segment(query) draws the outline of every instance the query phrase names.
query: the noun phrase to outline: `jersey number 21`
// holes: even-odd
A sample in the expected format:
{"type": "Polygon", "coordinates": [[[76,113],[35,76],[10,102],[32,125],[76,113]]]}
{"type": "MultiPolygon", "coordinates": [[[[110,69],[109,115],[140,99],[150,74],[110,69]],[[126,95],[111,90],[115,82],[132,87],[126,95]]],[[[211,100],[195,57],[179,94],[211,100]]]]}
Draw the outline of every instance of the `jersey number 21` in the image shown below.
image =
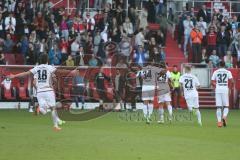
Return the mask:
{"type": "Polygon", "coordinates": [[[193,87],[193,80],[191,79],[185,79],[185,88],[188,89],[192,89],[193,87]]]}

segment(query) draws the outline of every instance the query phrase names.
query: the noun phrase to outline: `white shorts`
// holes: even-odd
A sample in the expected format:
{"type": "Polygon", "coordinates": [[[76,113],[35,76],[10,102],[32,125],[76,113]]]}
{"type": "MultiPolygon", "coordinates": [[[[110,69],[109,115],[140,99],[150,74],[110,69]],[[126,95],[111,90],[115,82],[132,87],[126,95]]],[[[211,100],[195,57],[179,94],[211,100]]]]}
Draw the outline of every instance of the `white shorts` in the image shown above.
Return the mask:
{"type": "Polygon", "coordinates": [[[40,108],[44,108],[55,107],[56,105],[56,99],[54,91],[47,91],[45,92],[41,92],[37,93],[37,98],[39,105],[40,108]]]}
{"type": "Polygon", "coordinates": [[[171,96],[170,93],[166,93],[166,94],[158,96],[158,103],[169,102],[173,101],[171,100],[171,96]]]}
{"type": "Polygon", "coordinates": [[[143,85],[142,88],[142,99],[143,101],[148,100],[154,101],[152,100],[154,100],[155,92],[155,86],[153,85],[143,85]]]}
{"type": "Polygon", "coordinates": [[[191,107],[191,109],[194,108],[199,108],[199,98],[197,97],[190,97],[192,98],[188,98],[187,97],[186,102],[189,110],[191,107]]]}
{"type": "Polygon", "coordinates": [[[227,93],[215,93],[216,106],[219,107],[224,107],[224,106],[228,107],[229,105],[229,94],[227,93]]]}

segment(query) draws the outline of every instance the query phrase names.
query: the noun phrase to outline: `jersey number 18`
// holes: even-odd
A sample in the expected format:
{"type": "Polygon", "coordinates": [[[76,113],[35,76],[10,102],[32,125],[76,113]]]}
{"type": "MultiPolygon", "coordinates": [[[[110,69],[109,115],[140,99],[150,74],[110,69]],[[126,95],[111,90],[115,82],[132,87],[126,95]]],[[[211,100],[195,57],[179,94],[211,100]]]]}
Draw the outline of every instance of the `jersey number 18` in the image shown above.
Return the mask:
{"type": "Polygon", "coordinates": [[[47,71],[45,70],[39,70],[37,71],[38,73],[38,80],[46,80],[47,78],[47,71]]]}

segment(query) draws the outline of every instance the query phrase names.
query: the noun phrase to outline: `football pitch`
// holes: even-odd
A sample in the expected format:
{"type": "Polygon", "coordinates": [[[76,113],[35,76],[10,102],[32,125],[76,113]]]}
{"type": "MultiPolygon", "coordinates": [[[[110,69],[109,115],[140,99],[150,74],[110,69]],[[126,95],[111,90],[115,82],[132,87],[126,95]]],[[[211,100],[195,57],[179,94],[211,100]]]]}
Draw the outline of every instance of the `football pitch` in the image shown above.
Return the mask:
{"type": "MultiPolygon", "coordinates": [[[[236,110],[231,110],[228,119],[228,126],[225,128],[216,128],[215,110],[202,110],[202,116],[203,126],[199,127],[195,121],[186,119],[176,121],[171,124],[167,122],[162,125],[154,121],[149,126],[140,120],[126,118],[123,113],[112,112],[98,118],[88,121],[68,122],[62,126],[63,130],[55,133],[52,129],[52,123],[50,115],[44,116],[36,116],[23,110],[19,111],[15,110],[0,110],[0,160],[163,160],[232,160],[239,160],[240,156],[240,111],[236,110]]],[[[175,115],[182,114],[187,115],[187,111],[175,111],[175,115]]]]}

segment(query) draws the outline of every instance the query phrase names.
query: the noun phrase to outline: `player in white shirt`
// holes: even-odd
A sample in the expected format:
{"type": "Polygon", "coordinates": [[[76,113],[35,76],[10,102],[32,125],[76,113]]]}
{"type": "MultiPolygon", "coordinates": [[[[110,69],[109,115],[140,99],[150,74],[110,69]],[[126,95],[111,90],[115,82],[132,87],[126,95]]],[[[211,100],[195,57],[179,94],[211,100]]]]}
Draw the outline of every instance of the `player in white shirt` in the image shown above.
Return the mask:
{"type": "Polygon", "coordinates": [[[137,77],[142,77],[143,82],[142,87],[142,100],[144,101],[143,108],[143,112],[144,116],[146,119],[146,123],[149,124],[150,122],[150,118],[153,112],[153,102],[155,94],[156,75],[157,71],[158,73],[159,68],[156,67],[151,64],[147,64],[146,66],[142,67],[142,70],[137,73],[137,77]]]}
{"type": "Polygon", "coordinates": [[[58,126],[61,122],[57,114],[56,107],[56,99],[54,90],[52,84],[52,78],[53,74],[57,71],[55,67],[50,65],[48,65],[48,55],[46,54],[42,54],[40,57],[41,65],[36,66],[32,69],[26,72],[21,73],[14,75],[10,75],[9,78],[13,79],[13,78],[26,76],[29,75],[33,75],[36,79],[37,99],[40,107],[40,111],[42,114],[46,114],[47,113],[46,108],[50,108],[52,111],[52,115],[54,126],[54,130],[57,131],[61,130],[62,129],[58,126]]]}
{"type": "MultiPolygon", "coordinates": [[[[160,118],[158,122],[159,123],[164,123],[164,104],[166,105],[168,110],[169,116],[169,120],[171,123],[172,119],[173,112],[172,110],[171,99],[170,88],[172,87],[171,84],[171,73],[168,71],[166,69],[166,64],[162,64],[162,66],[161,67],[167,71],[164,72],[166,73],[160,74],[157,78],[157,84],[159,89],[163,88],[162,87],[162,86],[167,86],[168,90],[168,92],[162,95],[158,93],[159,112],[160,118]]],[[[163,87],[165,88],[167,87],[163,87]]]]}
{"type": "Polygon", "coordinates": [[[194,110],[194,112],[197,116],[198,124],[202,127],[201,114],[199,110],[199,97],[197,89],[201,86],[200,85],[198,78],[194,75],[191,74],[191,68],[190,66],[186,66],[185,69],[186,73],[180,77],[179,81],[181,86],[182,92],[186,101],[188,109],[190,112],[191,114],[194,110]]]}
{"type": "Polygon", "coordinates": [[[231,86],[234,83],[233,78],[231,72],[225,69],[225,62],[221,61],[220,64],[220,68],[213,73],[212,78],[211,77],[212,83],[211,81],[212,86],[215,86],[215,96],[217,111],[216,110],[217,121],[218,123],[217,122],[218,127],[222,127],[222,125],[226,127],[226,121],[229,110],[229,81],[231,82],[231,86]],[[223,114],[222,111],[222,107],[223,109],[223,114]]]}

